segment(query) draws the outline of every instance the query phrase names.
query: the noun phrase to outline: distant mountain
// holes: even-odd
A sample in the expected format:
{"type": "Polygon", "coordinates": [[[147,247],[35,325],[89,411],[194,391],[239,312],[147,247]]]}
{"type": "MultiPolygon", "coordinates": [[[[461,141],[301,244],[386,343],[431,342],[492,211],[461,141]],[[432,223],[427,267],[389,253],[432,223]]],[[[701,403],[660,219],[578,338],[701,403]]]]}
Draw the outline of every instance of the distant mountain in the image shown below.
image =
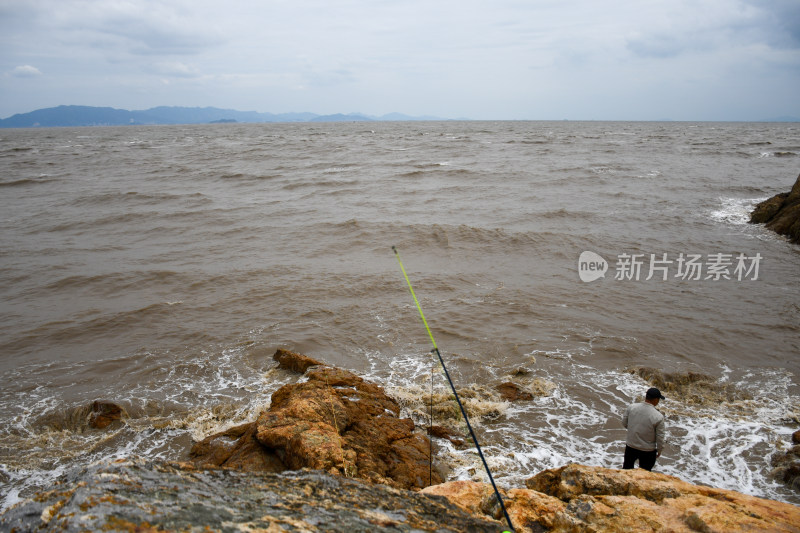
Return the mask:
{"type": "Polygon", "coordinates": [[[763,122],[800,122],[800,118],[791,116],[779,116],[781,117],[777,117],[760,121],[763,122]]]}
{"type": "Polygon", "coordinates": [[[312,122],[338,122],[361,121],[373,121],[374,119],[363,115],[357,114],[334,114],[332,115],[328,115],[318,116],[310,120],[312,122]]]}
{"type": "Polygon", "coordinates": [[[105,107],[69,106],[61,106],[54,108],[42,109],[23,114],[18,114],[6,119],[0,120],[0,127],[15,127],[19,128],[39,126],[45,127],[56,126],[119,125],[124,124],[141,123],[143,117],[129,111],[105,107]]]}
{"type": "MultiPolygon", "coordinates": [[[[440,121],[445,119],[440,118],[432,116],[411,116],[399,113],[389,113],[375,119],[377,120],[384,121],[440,121]]],[[[467,118],[462,120],[468,120],[467,118]]]]}
{"type": "Polygon", "coordinates": [[[390,120],[444,120],[434,117],[412,117],[397,113],[393,113],[379,117],[371,117],[355,113],[348,114],[320,115],[307,112],[274,114],[207,107],[168,107],[164,106],[138,111],[131,111],[106,107],[78,106],[64,106],[42,109],[27,113],[14,115],[5,119],[0,119],[0,128],[53,127],[143,125],[172,124],[242,123],[287,122],[328,122],[390,120]]]}

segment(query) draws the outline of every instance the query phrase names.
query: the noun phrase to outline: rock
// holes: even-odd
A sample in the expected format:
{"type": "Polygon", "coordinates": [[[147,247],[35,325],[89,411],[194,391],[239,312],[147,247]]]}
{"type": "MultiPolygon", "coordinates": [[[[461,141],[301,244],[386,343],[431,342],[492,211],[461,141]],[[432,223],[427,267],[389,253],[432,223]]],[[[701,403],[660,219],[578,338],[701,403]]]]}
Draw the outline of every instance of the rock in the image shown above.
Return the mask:
{"type": "Polygon", "coordinates": [[[191,460],[198,465],[219,466],[259,471],[314,469],[402,488],[420,488],[443,481],[441,474],[429,464],[430,440],[417,432],[411,419],[399,418],[400,406],[380,388],[345,370],[323,366],[312,366],[304,373],[308,381],[283,386],[273,394],[269,409],[261,413],[255,422],[213,435],[194,445],[190,453],[191,460]]]}
{"type": "Polygon", "coordinates": [[[626,369],[629,373],[637,375],[645,380],[652,386],[659,388],[668,399],[670,395],[682,398],[682,402],[690,405],[717,406],[729,402],[752,399],[752,394],[744,388],[738,387],[734,384],[722,382],[712,376],[696,372],[666,373],[661,370],[647,367],[637,367],[626,369]]]}
{"type": "Polygon", "coordinates": [[[255,437],[257,429],[256,422],[237,426],[211,436],[193,445],[190,451],[190,459],[199,466],[233,468],[255,472],[269,472],[278,473],[288,469],[274,452],[262,445],[255,437]]]}
{"type": "Polygon", "coordinates": [[[788,485],[794,489],[800,491],[800,445],[796,444],[789,449],[784,453],[778,453],[772,456],[770,462],[774,469],[769,473],[772,477],[788,485]]]}
{"type": "Polygon", "coordinates": [[[302,374],[309,368],[316,365],[322,365],[323,363],[304,355],[280,348],[274,354],[273,359],[279,363],[278,368],[290,370],[302,374]]]}
{"type": "Polygon", "coordinates": [[[449,429],[442,426],[435,425],[428,428],[428,434],[438,438],[449,440],[452,444],[458,447],[463,446],[465,442],[464,438],[456,435],[449,429]]]}
{"type": "Polygon", "coordinates": [[[533,394],[523,389],[518,385],[512,382],[505,382],[497,386],[497,389],[500,393],[502,399],[510,402],[521,400],[528,401],[533,399],[533,394]]]}
{"type": "MultiPolygon", "coordinates": [[[[382,389],[345,370],[329,367],[315,367],[306,372],[307,382],[283,386],[273,395],[271,408],[259,417],[257,439],[264,445],[275,450],[290,469],[309,468],[326,470],[403,488],[421,488],[430,484],[429,450],[431,445],[426,437],[415,432],[412,420],[399,418],[400,407],[382,389]]],[[[434,470],[432,478],[433,483],[442,482],[441,476],[434,470]]]]}
{"type": "Polygon", "coordinates": [[[789,194],[787,193],[780,193],[756,205],[751,214],[750,223],[765,223],[772,219],[782,206],[789,194]]]}
{"type": "Polygon", "coordinates": [[[800,175],[789,193],[781,193],[757,205],[752,212],[750,223],[765,223],[766,227],[789,238],[791,242],[800,244],[800,175]]]}
{"type": "Polygon", "coordinates": [[[92,403],[91,410],[89,417],[89,426],[96,429],[103,429],[107,427],[113,422],[121,419],[124,411],[120,406],[112,402],[97,400],[92,403]]]}
{"type": "MultiPolygon", "coordinates": [[[[547,532],[569,533],[585,531],[621,532],[692,531],[717,532],[721,533],[751,531],[800,532],[800,508],[792,505],[748,496],[735,492],[690,484],[674,477],[642,470],[618,470],[573,464],[542,472],[526,482],[528,489],[513,489],[501,492],[508,513],[516,532],[547,532]]],[[[492,485],[468,481],[455,481],[423,489],[422,493],[443,496],[456,506],[478,516],[497,517],[500,507],[495,505],[492,485]]]]}
{"type": "Polygon", "coordinates": [[[714,532],[759,531],[800,532],[800,508],[793,505],[749,496],[733,491],[690,484],[675,477],[640,469],[619,470],[573,464],[540,473],[526,482],[528,488],[557,498],[566,504],[566,509],[555,516],[553,531],[574,531],[591,529],[597,531],[703,531],[714,532]]]}
{"type": "MultiPolygon", "coordinates": [[[[527,489],[513,489],[506,491],[500,490],[503,501],[514,528],[518,533],[551,531],[555,524],[555,517],[565,509],[566,505],[559,499],[527,489]]],[[[446,497],[451,503],[464,510],[475,515],[491,517],[506,524],[501,508],[497,503],[493,488],[490,484],[470,481],[453,481],[425,488],[421,493],[446,497]]]]}
{"type": "Polygon", "coordinates": [[[449,503],[446,499],[380,485],[371,485],[318,471],[286,472],[281,474],[251,473],[226,469],[195,469],[186,464],[139,460],[98,463],[68,472],[64,481],[9,509],[0,516],[0,531],[61,531],[71,533],[85,531],[257,531],[275,533],[289,531],[345,533],[417,531],[496,533],[502,530],[499,522],[474,516],[449,503]]]}
{"type": "Polygon", "coordinates": [[[800,444],[800,430],[796,430],[792,435],[792,442],[795,444],[800,444]]]}

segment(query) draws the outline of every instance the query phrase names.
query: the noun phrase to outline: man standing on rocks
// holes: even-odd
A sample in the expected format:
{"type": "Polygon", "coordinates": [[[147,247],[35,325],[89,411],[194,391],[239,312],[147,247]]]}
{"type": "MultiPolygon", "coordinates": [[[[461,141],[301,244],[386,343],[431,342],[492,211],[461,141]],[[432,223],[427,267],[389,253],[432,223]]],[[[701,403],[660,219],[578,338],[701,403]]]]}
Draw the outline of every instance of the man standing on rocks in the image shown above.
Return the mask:
{"type": "Polygon", "coordinates": [[[623,469],[633,469],[636,461],[639,460],[639,467],[651,471],[657,459],[663,451],[665,430],[664,415],[656,409],[659,401],[665,398],[657,388],[649,388],[646,393],[645,401],[628,406],[622,420],[623,424],[627,429],[626,447],[624,456],[623,469]]]}

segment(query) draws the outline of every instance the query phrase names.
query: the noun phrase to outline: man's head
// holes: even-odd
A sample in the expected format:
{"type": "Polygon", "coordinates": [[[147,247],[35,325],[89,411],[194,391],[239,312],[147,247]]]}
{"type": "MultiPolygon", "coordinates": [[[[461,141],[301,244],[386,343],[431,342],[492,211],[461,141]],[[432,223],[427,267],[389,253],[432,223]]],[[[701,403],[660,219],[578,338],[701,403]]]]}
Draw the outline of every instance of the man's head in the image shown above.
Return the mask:
{"type": "Polygon", "coordinates": [[[661,399],[666,399],[661,393],[658,388],[653,387],[647,390],[645,398],[647,402],[652,404],[657,405],[661,399]]]}

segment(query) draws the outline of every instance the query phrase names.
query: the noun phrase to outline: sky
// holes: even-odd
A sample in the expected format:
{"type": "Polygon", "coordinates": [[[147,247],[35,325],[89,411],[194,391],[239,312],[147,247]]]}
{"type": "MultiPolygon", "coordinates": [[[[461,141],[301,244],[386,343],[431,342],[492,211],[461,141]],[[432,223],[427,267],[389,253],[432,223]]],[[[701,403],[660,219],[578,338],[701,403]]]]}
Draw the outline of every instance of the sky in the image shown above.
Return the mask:
{"type": "Polygon", "coordinates": [[[800,0],[301,0],[0,0],[0,118],[58,105],[94,105],[136,110],[159,106],[207,106],[263,112],[361,113],[378,116],[391,112],[482,120],[761,120],[800,114],[800,0]]]}

